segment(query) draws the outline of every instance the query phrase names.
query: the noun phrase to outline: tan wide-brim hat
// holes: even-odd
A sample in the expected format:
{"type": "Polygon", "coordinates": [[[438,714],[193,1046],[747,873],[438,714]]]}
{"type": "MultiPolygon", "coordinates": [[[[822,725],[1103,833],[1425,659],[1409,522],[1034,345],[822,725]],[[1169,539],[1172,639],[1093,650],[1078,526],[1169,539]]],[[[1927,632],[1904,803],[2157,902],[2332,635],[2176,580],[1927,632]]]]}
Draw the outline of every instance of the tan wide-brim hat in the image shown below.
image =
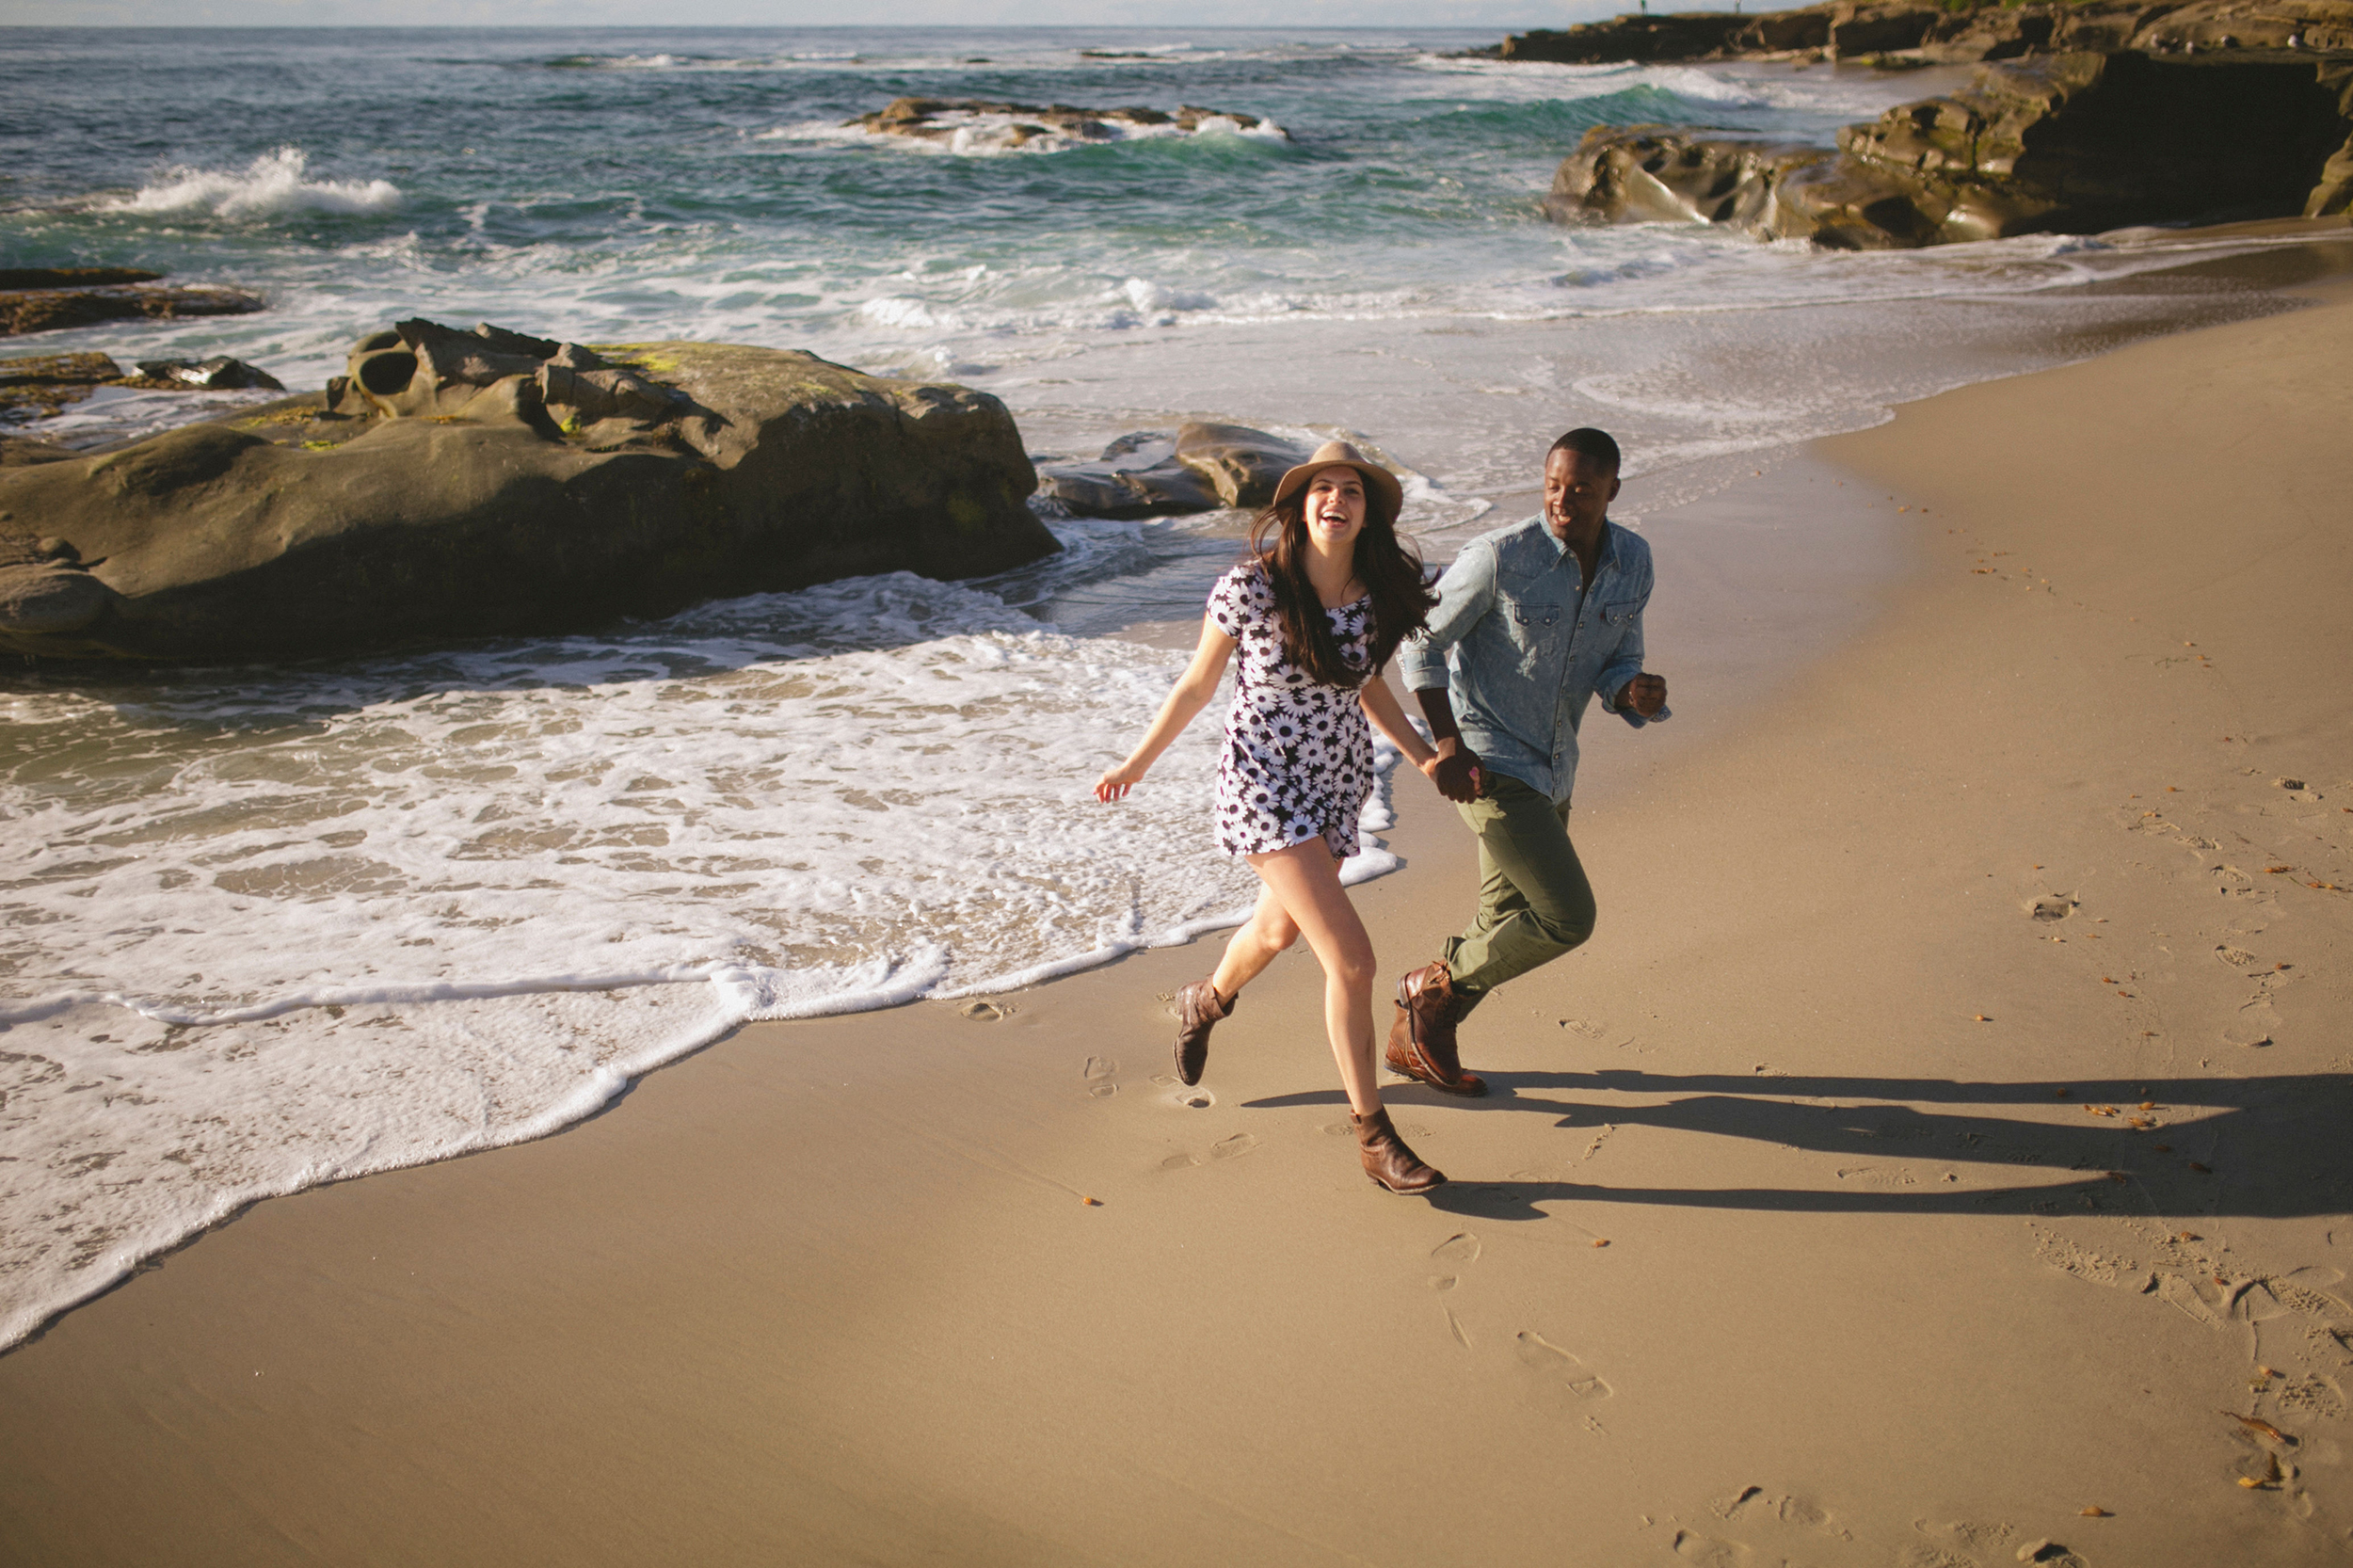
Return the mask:
{"type": "Polygon", "coordinates": [[[1333,440],[1317,448],[1308,460],[1287,471],[1276,486],[1273,504],[1279,504],[1307,485],[1316,473],[1333,466],[1347,466],[1358,471],[1369,491],[1376,491],[1385,498],[1389,517],[1394,520],[1401,510],[1402,496],[1401,484],[1392,473],[1364,456],[1352,443],[1333,440]]]}

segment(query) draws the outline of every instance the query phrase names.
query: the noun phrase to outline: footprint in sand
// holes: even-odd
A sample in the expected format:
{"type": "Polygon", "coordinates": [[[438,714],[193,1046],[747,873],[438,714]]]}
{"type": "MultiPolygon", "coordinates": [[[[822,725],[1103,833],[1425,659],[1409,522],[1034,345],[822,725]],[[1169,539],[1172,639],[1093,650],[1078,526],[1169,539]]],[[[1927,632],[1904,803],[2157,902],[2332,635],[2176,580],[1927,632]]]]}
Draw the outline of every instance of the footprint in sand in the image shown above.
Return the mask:
{"type": "Polygon", "coordinates": [[[1672,1546],[1678,1557],[1706,1568],[1737,1568],[1750,1559],[1751,1554],[1745,1546],[1706,1537],[1690,1530],[1677,1529],[1672,1546]]]}
{"type": "MultiPolygon", "coordinates": [[[[1208,1152],[1210,1160],[1229,1160],[1248,1155],[1260,1145],[1260,1141],[1254,1134],[1243,1132],[1231,1135],[1211,1144],[1208,1152]]],[[[1160,1169],[1173,1172],[1199,1166],[1203,1161],[1201,1156],[1191,1152],[1179,1151],[1167,1155],[1160,1162],[1160,1169]]]]}
{"type": "Polygon", "coordinates": [[[1915,1543],[1907,1545],[1897,1561],[1900,1568],[1981,1568],[1977,1559],[1958,1554],[1944,1548],[1915,1543]]]}
{"type": "Polygon", "coordinates": [[[1209,1109],[1216,1103],[1214,1095],[1206,1089],[1193,1088],[1183,1090],[1171,1097],[1172,1103],[1184,1108],[1196,1109],[1209,1109]]]}
{"type": "Polygon", "coordinates": [[[1115,1061],[1105,1057],[1089,1056],[1082,1074],[1089,1085],[1088,1092],[1092,1096],[1099,1098],[1108,1097],[1116,1094],[1117,1086],[1113,1080],[1117,1069],[1115,1061]]]}
{"type": "Polygon", "coordinates": [[[1607,1382],[1590,1372],[1577,1355],[1553,1344],[1533,1331],[1521,1331],[1515,1336],[1518,1358],[1546,1384],[1563,1391],[1572,1399],[1582,1401],[1609,1398],[1614,1391],[1607,1382]]]}
{"type": "Polygon", "coordinates": [[[1459,1267],[1475,1260],[1481,1254],[1481,1243],[1470,1233],[1456,1233],[1433,1248],[1430,1256],[1441,1263],[1459,1267]]]}
{"type": "MultiPolygon", "coordinates": [[[[1432,1249],[1431,1257],[1443,1268],[1456,1272],[1480,1256],[1481,1247],[1476,1238],[1466,1233],[1456,1233],[1432,1249]]],[[[1434,1290],[1443,1291],[1452,1289],[1459,1282],[1459,1272],[1449,1272],[1430,1276],[1430,1284],[1434,1290]]]]}
{"type": "Polygon", "coordinates": [[[2077,905],[2077,902],[2071,893],[2055,893],[2042,896],[2034,901],[2029,911],[2031,918],[2039,921],[2051,922],[2067,919],[2077,905]]]}

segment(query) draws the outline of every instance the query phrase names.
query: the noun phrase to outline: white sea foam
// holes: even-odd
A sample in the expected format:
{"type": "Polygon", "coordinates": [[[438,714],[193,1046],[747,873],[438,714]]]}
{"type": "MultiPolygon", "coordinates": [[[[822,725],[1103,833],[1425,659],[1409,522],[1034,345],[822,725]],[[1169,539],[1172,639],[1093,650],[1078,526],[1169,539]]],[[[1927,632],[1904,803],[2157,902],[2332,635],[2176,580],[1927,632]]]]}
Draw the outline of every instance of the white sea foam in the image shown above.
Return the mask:
{"type": "Polygon", "coordinates": [[[221,217],[250,217],[296,212],[379,213],[395,209],[403,200],[401,191],[387,180],[321,181],[307,178],[308,156],[299,147],[286,146],[258,157],[243,171],[175,168],[129,196],[99,202],[100,210],[153,215],[185,215],[207,212],[221,217]]]}
{"type": "Polygon", "coordinates": [[[1054,153],[1127,142],[1226,136],[1277,142],[1291,140],[1285,128],[1266,119],[1249,126],[1226,115],[1209,116],[1188,128],[1174,123],[1140,123],[1113,117],[1095,120],[1100,134],[1078,135],[1017,114],[944,109],[930,118],[948,134],[932,136],[913,136],[829,121],[791,124],[752,134],[752,140],[856,144],[937,155],[974,157],[1054,153]]]}
{"type": "MultiPolygon", "coordinates": [[[[1247,911],[1256,879],[1209,842],[1216,725],[1198,722],[1126,803],[1095,803],[1090,783],[1142,731],[1180,659],[1148,648],[1044,632],[988,593],[897,575],[717,605],[626,637],[515,645],[463,655],[100,695],[18,692],[0,700],[1,966],[0,1135],[15,1158],[0,1165],[0,1345],[252,1197],[542,1134],[593,1111],[629,1079],[754,1016],[795,1016],[1005,988],[1231,923],[1247,911]]],[[[1397,863],[1372,840],[1344,873],[1357,881],[1397,863]]],[[[1386,800],[1375,797],[1365,826],[1386,826],[1386,800]]]]}
{"type": "MultiPolygon", "coordinates": [[[[987,592],[894,577],[726,605],[620,635],[106,692],[18,681],[0,720],[0,1343],[250,1197],[539,1134],[595,1110],[630,1078],[753,1016],[802,1016],[1025,984],[1237,919],[1256,884],[1207,839],[1214,725],[1201,720],[1131,800],[1098,808],[1085,787],[1145,723],[1178,658],[1041,628],[1006,602],[1045,604],[1071,631],[1194,615],[1222,543],[1134,525],[1079,525],[1060,564],[987,592]]],[[[1172,87],[1168,61],[1079,60],[1068,39],[990,42],[987,62],[896,32],[850,57],[578,56],[564,93],[644,94],[648,72],[700,75],[674,127],[627,138],[609,189],[536,136],[540,111],[484,164],[402,172],[416,216],[388,184],[314,180],[299,152],[205,151],[129,199],[72,201],[22,219],[108,254],[127,212],[176,259],[271,292],[267,315],[76,328],[58,344],[134,357],[232,352],[315,387],[362,328],[417,313],[610,342],[665,336],[805,347],[859,367],[952,375],[1006,397],[1032,442],[1072,452],[1191,417],[1234,418],[1319,441],[1349,420],[1401,447],[1409,529],[1433,553],[1525,495],[1530,456],[1565,423],[1607,422],[1629,440],[1629,472],[1852,428],[1943,385],[2021,367],[2049,326],[2095,320],[2069,288],[2226,248],[2155,233],[1830,257],[1698,225],[1558,229],[1534,216],[1559,151],[1519,116],[1463,113],[1652,90],[1718,122],[1811,136],[1928,91],[1928,76],[1722,67],[1557,67],[1441,59],[1367,39],[1370,72],[1267,73],[1260,99],[1210,80],[1172,87]],[[1116,102],[1132,69],[1158,93],[1295,111],[1340,161],[1281,160],[1294,186],[1357,168],[1432,200],[1369,228],[1351,210],[1307,229],[1264,217],[1265,159],[1178,155],[1003,163],[1003,128],[973,121],[958,164],[830,154],[826,141],[954,157],[958,150],[813,120],[888,102],[919,71],[941,97],[1010,95],[1000,72],[1061,72],[1024,96],[1116,102]],[[692,171],[713,146],[755,166],[719,221],[692,171]],[[184,220],[349,212],[326,243],[313,224],[184,220]],[[1910,310],[1929,297],[1978,300],[1968,312],[1910,310]]],[[[1296,62],[1301,47],[1277,41],[1223,57],[1296,62]]],[[[1396,864],[1371,842],[1349,881],[1396,864]]]]}

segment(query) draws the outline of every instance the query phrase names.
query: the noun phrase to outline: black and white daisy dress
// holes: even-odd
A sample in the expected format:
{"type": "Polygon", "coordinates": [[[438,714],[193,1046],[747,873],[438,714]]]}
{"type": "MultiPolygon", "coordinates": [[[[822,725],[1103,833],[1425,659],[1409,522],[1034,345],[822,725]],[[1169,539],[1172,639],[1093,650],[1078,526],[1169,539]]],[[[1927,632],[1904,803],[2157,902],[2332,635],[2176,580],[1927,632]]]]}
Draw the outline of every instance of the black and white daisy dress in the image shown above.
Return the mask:
{"type": "MultiPolygon", "coordinates": [[[[1356,689],[1321,683],[1290,657],[1265,568],[1247,562],[1223,576],[1208,600],[1209,614],[1219,628],[1237,641],[1235,690],[1218,776],[1216,838],[1222,851],[1235,856],[1279,851],[1319,838],[1342,860],[1358,853],[1358,816],[1376,778],[1370,732],[1356,689]]],[[[1360,664],[1369,657],[1373,605],[1369,596],[1326,613],[1344,660],[1360,664]]]]}

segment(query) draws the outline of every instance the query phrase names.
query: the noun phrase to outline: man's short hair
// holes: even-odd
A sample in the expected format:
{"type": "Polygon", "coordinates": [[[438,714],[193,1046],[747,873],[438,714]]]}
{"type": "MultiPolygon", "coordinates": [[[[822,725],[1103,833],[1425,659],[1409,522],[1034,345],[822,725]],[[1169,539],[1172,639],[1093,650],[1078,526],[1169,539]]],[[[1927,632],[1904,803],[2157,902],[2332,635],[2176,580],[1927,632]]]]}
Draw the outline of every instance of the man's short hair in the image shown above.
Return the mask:
{"type": "Polygon", "coordinates": [[[1569,431],[1558,438],[1546,454],[1546,462],[1553,453],[1565,451],[1577,453],[1596,459],[1614,472],[1621,466],[1621,454],[1618,445],[1609,434],[1595,427],[1579,427],[1569,431]]]}

